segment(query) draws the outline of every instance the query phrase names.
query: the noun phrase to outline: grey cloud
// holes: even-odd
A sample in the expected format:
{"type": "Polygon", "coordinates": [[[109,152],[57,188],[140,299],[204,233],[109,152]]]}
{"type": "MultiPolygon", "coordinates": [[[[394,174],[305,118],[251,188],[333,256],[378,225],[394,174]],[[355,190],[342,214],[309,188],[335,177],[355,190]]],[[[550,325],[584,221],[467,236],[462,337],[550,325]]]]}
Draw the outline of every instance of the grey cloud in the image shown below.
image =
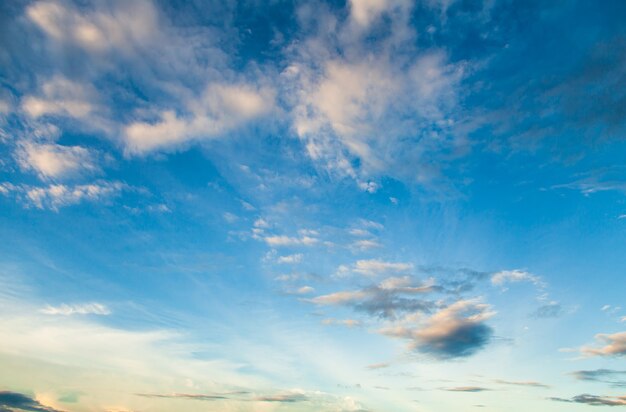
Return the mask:
{"type": "Polygon", "coordinates": [[[561,305],[554,302],[552,302],[541,306],[531,313],[531,317],[538,318],[555,318],[561,316],[563,313],[563,309],[561,305]]]}
{"type": "Polygon", "coordinates": [[[397,325],[381,329],[380,333],[390,336],[409,339],[413,348],[419,352],[430,355],[439,359],[450,359],[471,356],[489,343],[493,334],[492,328],[485,323],[494,313],[489,311],[489,306],[473,300],[460,300],[446,307],[425,320],[413,319],[410,315],[397,325]]]}
{"type": "Polygon", "coordinates": [[[412,298],[408,296],[425,294],[433,291],[432,285],[418,284],[409,276],[388,278],[377,284],[358,290],[337,292],[316,297],[307,301],[320,305],[347,306],[370,315],[384,319],[396,319],[399,314],[411,312],[431,312],[436,306],[435,302],[422,298],[412,298]]]}
{"type": "Polygon", "coordinates": [[[446,335],[426,339],[420,346],[421,351],[429,353],[442,358],[449,358],[466,357],[475,353],[486,345],[492,337],[493,331],[489,326],[482,324],[476,324],[472,322],[460,325],[451,331],[446,335]]]}
{"type": "Polygon", "coordinates": [[[626,370],[596,369],[598,370],[583,370],[575,371],[571,373],[577,380],[605,383],[615,387],[626,387],[626,370]]]}
{"type": "Polygon", "coordinates": [[[486,280],[491,274],[490,272],[480,271],[467,268],[453,268],[438,266],[421,266],[416,269],[420,273],[431,276],[437,276],[438,282],[434,287],[439,292],[458,295],[464,293],[472,291],[480,282],[486,280]]]}
{"type": "Polygon", "coordinates": [[[586,394],[581,394],[568,399],[564,398],[553,397],[548,399],[559,402],[576,403],[591,405],[596,406],[626,406],[626,397],[611,397],[601,396],[586,394]]]}
{"type": "Polygon", "coordinates": [[[0,412],[24,411],[39,412],[62,412],[60,410],[45,406],[36,400],[26,395],[20,393],[8,391],[0,391],[0,412]]]}

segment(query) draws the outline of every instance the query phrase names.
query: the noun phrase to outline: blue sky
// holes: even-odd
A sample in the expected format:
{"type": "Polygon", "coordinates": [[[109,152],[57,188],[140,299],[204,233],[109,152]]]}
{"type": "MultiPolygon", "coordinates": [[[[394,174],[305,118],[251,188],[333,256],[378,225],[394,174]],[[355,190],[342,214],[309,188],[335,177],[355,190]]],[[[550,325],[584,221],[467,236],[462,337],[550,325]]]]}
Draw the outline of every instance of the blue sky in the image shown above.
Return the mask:
{"type": "Polygon", "coordinates": [[[580,2],[433,0],[350,0],[346,2],[237,1],[41,1],[4,1],[0,6],[0,287],[0,411],[458,411],[572,411],[626,406],[626,162],[626,2],[580,2]]]}

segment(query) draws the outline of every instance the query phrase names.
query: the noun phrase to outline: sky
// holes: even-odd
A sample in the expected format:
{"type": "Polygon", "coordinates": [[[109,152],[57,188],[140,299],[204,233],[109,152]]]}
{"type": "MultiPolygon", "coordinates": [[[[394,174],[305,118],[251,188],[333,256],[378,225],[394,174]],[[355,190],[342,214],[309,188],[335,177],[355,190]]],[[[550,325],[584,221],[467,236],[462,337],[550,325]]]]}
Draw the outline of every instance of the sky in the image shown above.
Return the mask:
{"type": "Polygon", "coordinates": [[[626,400],[626,2],[503,0],[350,0],[346,1],[176,0],[12,0],[0,2],[0,412],[173,411],[546,411],[622,410],[626,400]]]}

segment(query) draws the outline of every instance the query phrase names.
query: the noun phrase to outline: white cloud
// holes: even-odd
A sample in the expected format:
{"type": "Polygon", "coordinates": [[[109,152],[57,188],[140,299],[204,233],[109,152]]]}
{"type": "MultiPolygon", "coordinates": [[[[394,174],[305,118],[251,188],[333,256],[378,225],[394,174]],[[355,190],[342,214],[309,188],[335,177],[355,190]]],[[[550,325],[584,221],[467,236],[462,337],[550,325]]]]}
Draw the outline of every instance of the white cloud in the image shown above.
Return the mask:
{"type": "Polygon", "coordinates": [[[384,172],[404,178],[424,179],[426,167],[419,174],[403,165],[431,162],[424,155],[454,148],[461,141],[451,136],[452,119],[447,117],[456,100],[456,88],[463,71],[461,67],[448,64],[444,53],[436,52],[421,55],[410,64],[399,62],[384,53],[375,56],[365,53],[361,56],[350,58],[328,58],[319,70],[302,64],[294,65],[295,69],[284,74],[297,84],[296,88],[299,92],[299,102],[294,111],[294,127],[299,137],[304,140],[309,157],[329,169],[355,179],[362,190],[375,192],[379,187],[367,178],[384,172]],[[354,159],[358,159],[359,167],[354,166],[354,159]]]}
{"type": "Polygon", "coordinates": [[[364,229],[354,228],[356,229],[350,229],[349,232],[351,235],[361,237],[367,237],[372,236],[372,233],[364,229]]]}
{"type": "Polygon", "coordinates": [[[296,291],[297,294],[308,294],[314,292],[315,290],[313,287],[309,286],[305,286],[298,288],[296,291]]]}
{"type": "Polygon", "coordinates": [[[139,0],[130,2],[122,2],[113,7],[88,10],[80,10],[66,6],[58,2],[41,1],[31,4],[26,11],[27,17],[38,27],[52,39],[56,41],[77,46],[93,53],[100,53],[113,50],[130,53],[135,45],[146,45],[153,40],[158,29],[157,12],[152,3],[148,1],[139,0]]]}
{"type": "Polygon", "coordinates": [[[297,237],[293,237],[281,235],[282,236],[268,236],[264,238],[265,242],[270,246],[307,246],[311,246],[317,244],[319,239],[307,236],[297,237]]]}
{"type": "Polygon", "coordinates": [[[258,219],[254,221],[254,227],[259,228],[268,228],[270,227],[269,223],[265,220],[261,218],[258,219]]]}
{"type": "Polygon", "coordinates": [[[85,315],[89,314],[102,315],[107,315],[112,314],[108,307],[102,304],[98,303],[88,303],[86,304],[77,304],[73,305],[63,304],[59,306],[48,306],[40,311],[41,313],[49,315],[62,315],[66,316],[75,315],[85,315]]]}
{"type": "Polygon", "coordinates": [[[229,223],[233,223],[237,221],[239,218],[238,216],[234,214],[229,212],[226,212],[222,215],[224,219],[225,220],[229,223]]]}
{"type": "Polygon", "coordinates": [[[345,291],[330,293],[332,294],[323,295],[310,299],[310,302],[317,304],[324,305],[341,305],[361,300],[369,296],[368,292],[360,290],[356,291],[345,291]]]}
{"type": "Polygon", "coordinates": [[[365,27],[369,26],[374,21],[384,12],[394,7],[405,6],[409,4],[409,1],[387,0],[350,0],[350,18],[360,26],[365,27]]]}
{"type": "Polygon", "coordinates": [[[380,230],[384,229],[384,225],[380,223],[374,221],[363,219],[359,219],[359,223],[362,227],[376,230],[380,230]]]}
{"type": "Polygon", "coordinates": [[[84,201],[89,201],[93,202],[103,200],[118,195],[123,191],[129,189],[129,186],[121,182],[115,181],[99,181],[89,184],[76,185],[54,184],[43,186],[15,185],[8,183],[4,183],[0,184],[0,192],[4,195],[13,195],[27,206],[31,206],[40,209],[44,209],[57,210],[62,207],[80,203],[84,201]]]}
{"type": "Polygon", "coordinates": [[[357,249],[362,251],[382,247],[382,244],[375,240],[367,239],[363,239],[365,240],[360,240],[352,243],[351,246],[352,248],[357,249]]]}
{"type": "Polygon", "coordinates": [[[367,276],[376,276],[388,273],[398,273],[407,272],[413,269],[413,264],[400,262],[391,262],[375,259],[371,259],[369,260],[358,260],[352,267],[352,271],[359,274],[367,276]]]}
{"type": "Polygon", "coordinates": [[[378,183],[370,181],[366,182],[358,182],[358,187],[363,190],[369,193],[376,193],[380,187],[378,183]]]}
{"type": "Polygon", "coordinates": [[[538,285],[542,285],[541,279],[537,276],[530,273],[526,271],[515,269],[517,270],[506,270],[498,272],[492,275],[491,280],[492,284],[502,286],[508,283],[529,282],[538,285]]]}
{"type": "Polygon", "coordinates": [[[272,110],[274,103],[274,92],[268,88],[259,88],[245,84],[210,84],[201,97],[187,102],[187,114],[181,115],[172,110],[167,110],[160,113],[159,118],[156,122],[137,121],[126,126],[124,133],[124,138],[127,154],[141,154],[160,149],[166,148],[193,140],[215,138],[244,124],[272,110]]]}
{"type": "Polygon", "coordinates": [[[293,254],[291,255],[283,256],[279,256],[277,260],[277,263],[282,264],[293,264],[300,263],[302,259],[303,255],[301,254],[293,254]]]}
{"type": "Polygon", "coordinates": [[[66,176],[82,170],[89,171],[93,171],[98,170],[94,153],[88,149],[78,146],[64,146],[52,143],[48,143],[38,144],[29,142],[22,145],[21,149],[18,150],[17,157],[18,162],[23,169],[35,171],[41,178],[56,178],[66,176]]]}
{"type": "Polygon", "coordinates": [[[349,328],[351,328],[356,327],[361,325],[361,322],[359,320],[351,319],[341,319],[327,318],[322,320],[322,323],[326,325],[338,325],[345,326],[349,328]]]}
{"type": "Polygon", "coordinates": [[[44,82],[41,88],[41,94],[36,96],[32,95],[27,96],[22,99],[21,107],[31,118],[37,118],[46,115],[60,115],[67,116],[79,119],[86,119],[97,109],[97,93],[93,87],[89,85],[70,80],[61,76],[55,76],[44,82]]]}

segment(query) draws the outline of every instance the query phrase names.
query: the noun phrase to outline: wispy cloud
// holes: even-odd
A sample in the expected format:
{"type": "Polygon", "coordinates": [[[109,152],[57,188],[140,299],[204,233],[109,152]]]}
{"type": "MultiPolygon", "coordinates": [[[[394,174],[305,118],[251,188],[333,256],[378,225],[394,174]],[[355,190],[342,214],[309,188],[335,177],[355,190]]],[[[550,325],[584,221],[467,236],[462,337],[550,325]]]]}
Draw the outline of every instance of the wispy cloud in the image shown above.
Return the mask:
{"type": "Polygon", "coordinates": [[[75,315],[86,315],[90,314],[101,315],[107,315],[111,314],[110,309],[105,305],[98,303],[86,303],[84,304],[75,304],[71,305],[67,304],[63,304],[59,306],[48,306],[42,309],[40,312],[48,315],[62,315],[66,316],[75,315]]]}
{"type": "Polygon", "coordinates": [[[445,391],[456,392],[468,392],[472,393],[489,391],[493,389],[484,387],[472,386],[460,386],[458,387],[443,388],[441,389],[445,391]]]}
{"type": "Polygon", "coordinates": [[[615,387],[626,387],[626,370],[598,369],[594,370],[583,370],[575,371],[571,373],[576,379],[583,381],[599,382],[608,384],[615,387]]]}
{"type": "Polygon", "coordinates": [[[546,389],[551,387],[550,386],[539,382],[533,381],[511,381],[498,379],[493,381],[496,383],[506,385],[518,386],[536,388],[542,388],[546,389]]]}

